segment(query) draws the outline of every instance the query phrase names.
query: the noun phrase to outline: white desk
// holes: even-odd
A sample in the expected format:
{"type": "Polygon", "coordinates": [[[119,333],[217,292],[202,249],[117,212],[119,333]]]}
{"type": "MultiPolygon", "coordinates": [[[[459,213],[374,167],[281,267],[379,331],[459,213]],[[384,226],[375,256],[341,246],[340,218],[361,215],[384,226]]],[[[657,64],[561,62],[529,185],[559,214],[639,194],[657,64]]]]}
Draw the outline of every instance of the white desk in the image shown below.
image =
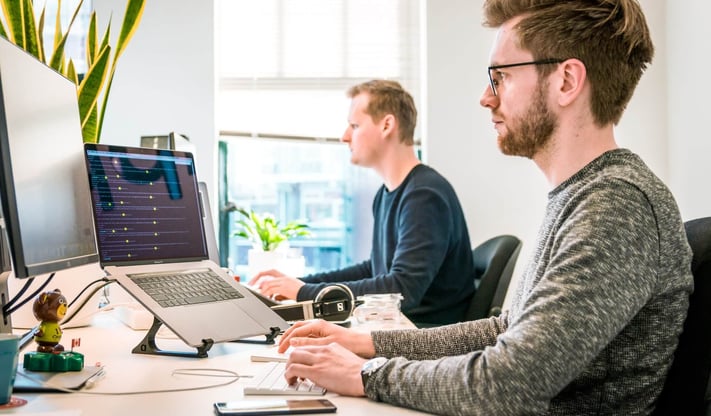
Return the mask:
{"type": "MultiPolygon", "coordinates": [[[[228,381],[224,378],[179,375],[175,376],[170,373],[177,369],[195,368],[208,369],[227,369],[246,375],[255,374],[261,364],[249,361],[250,352],[256,349],[272,348],[266,345],[239,343],[226,343],[216,344],[210,349],[208,358],[187,358],[134,354],[130,351],[141,341],[146,332],[131,330],[113,316],[113,312],[105,312],[95,317],[91,327],[64,330],[62,343],[68,349],[72,338],[81,337],[81,346],[75,350],[85,355],[85,366],[99,362],[106,367],[106,376],[87,392],[94,393],[142,392],[151,390],[172,389],[203,386],[228,381]]],[[[64,416],[71,415],[112,415],[131,416],[154,415],[213,415],[213,402],[243,399],[242,388],[250,379],[243,379],[226,386],[197,390],[148,394],[117,395],[46,393],[16,393],[12,395],[28,400],[27,404],[17,408],[0,411],[0,415],[9,414],[56,414],[64,416]]],[[[328,393],[324,396],[338,407],[338,415],[412,415],[423,413],[375,402],[366,398],[350,398],[328,393]]],[[[192,351],[180,339],[156,338],[160,349],[192,351]]],[[[34,350],[34,344],[28,344],[26,351],[34,350]]],[[[246,399],[259,399],[267,396],[251,396],[246,399]]],[[[309,398],[304,395],[290,398],[309,398]]]]}

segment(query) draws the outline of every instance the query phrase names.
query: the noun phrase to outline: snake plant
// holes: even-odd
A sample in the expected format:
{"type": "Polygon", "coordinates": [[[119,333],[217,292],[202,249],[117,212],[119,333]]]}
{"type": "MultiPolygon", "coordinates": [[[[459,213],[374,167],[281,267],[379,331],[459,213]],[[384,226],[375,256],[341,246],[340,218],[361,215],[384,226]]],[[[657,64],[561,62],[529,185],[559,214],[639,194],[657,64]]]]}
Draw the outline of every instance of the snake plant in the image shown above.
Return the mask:
{"type": "Polygon", "coordinates": [[[80,1],[73,13],[71,20],[65,31],[61,28],[60,20],[61,0],[58,0],[57,11],[55,19],[54,39],[51,56],[46,55],[42,34],[45,22],[45,6],[41,10],[39,16],[36,15],[32,0],[0,0],[4,21],[0,21],[0,34],[71,80],[77,85],[78,101],[84,142],[99,143],[107,102],[117,62],[136,30],[143,14],[145,0],[127,0],[127,5],[118,39],[113,51],[109,42],[111,24],[110,20],[100,40],[97,32],[96,11],[92,12],[87,35],[86,54],[88,69],[81,79],[74,66],[72,59],[65,56],[65,45],[71,28],[84,0],[80,1]]]}

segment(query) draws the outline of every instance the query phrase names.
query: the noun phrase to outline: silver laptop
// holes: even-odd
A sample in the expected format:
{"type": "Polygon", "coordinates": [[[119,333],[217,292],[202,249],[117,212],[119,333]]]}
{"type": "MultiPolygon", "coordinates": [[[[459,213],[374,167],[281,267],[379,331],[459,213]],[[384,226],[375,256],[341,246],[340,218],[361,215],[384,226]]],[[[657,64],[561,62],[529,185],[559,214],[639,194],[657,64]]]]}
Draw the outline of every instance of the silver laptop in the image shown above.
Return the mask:
{"type": "Polygon", "coordinates": [[[110,278],[116,279],[119,284],[187,344],[199,349],[208,344],[235,340],[261,335],[269,336],[288,328],[288,324],[273,311],[237,282],[214,261],[210,259],[205,234],[203,214],[209,216],[209,212],[203,212],[193,156],[189,152],[86,143],[85,154],[90,183],[100,264],[110,278]],[[219,276],[218,282],[193,286],[196,281],[202,281],[206,274],[209,280],[219,276]],[[187,301],[179,292],[189,286],[187,301]]]}
{"type": "Polygon", "coordinates": [[[217,264],[220,264],[220,259],[216,235],[215,232],[216,228],[214,226],[212,218],[210,201],[206,183],[202,181],[198,183],[201,206],[203,226],[205,231],[205,236],[208,254],[208,258],[217,264]]]}

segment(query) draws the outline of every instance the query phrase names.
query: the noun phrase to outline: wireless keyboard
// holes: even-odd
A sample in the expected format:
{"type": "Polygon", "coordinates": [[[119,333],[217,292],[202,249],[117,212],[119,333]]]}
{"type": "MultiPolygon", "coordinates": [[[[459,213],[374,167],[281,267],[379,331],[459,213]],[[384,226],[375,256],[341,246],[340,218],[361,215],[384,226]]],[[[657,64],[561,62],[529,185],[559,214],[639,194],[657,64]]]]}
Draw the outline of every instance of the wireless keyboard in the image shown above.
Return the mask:
{"type": "Polygon", "coordinates": [[[244,395],[324,395],[327,391],[323,388],[316,385],[309,380],[301,380],[291,385],[287,384],[284,374],[286,365],[286,362],[268,362],[263,365],[265,372],[261,374],[261,379],[257,379],[254,383],[244,387],[244,395]]]}

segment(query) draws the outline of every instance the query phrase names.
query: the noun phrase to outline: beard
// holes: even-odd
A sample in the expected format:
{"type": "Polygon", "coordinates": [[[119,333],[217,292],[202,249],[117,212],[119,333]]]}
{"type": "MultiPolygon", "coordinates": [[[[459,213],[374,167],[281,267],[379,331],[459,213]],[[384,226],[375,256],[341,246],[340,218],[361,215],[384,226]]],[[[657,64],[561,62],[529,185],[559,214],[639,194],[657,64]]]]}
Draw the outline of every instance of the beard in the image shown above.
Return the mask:
{"type": "Polygon", "coordinates": [[[515,120],[509,128],[507,134],[498,136],[498,145],[502,153],[506,155],[526,157],[530,159],[544,147],[550,140],[558,125],[558,121],[555,115],[550,111],[545,98],[545,92],[548,86],[548,82],[540,83],[535,93],[534,99],[524,116],[517,120],[515,120]]]}

